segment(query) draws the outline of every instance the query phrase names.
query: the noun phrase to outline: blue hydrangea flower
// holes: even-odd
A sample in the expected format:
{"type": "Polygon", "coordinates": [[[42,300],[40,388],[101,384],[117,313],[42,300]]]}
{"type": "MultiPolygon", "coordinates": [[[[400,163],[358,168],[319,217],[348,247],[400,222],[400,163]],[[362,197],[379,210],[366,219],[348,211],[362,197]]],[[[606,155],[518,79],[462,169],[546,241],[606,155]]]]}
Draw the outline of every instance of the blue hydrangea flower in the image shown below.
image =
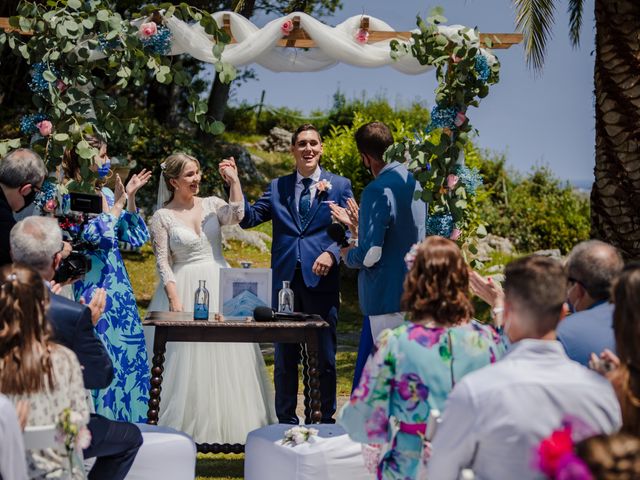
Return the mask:
{"type": "Polygon", "coordinates": [[[48,90],[50,82],[44,79],[43,74],[48,68],[57,78],[58,73],[54,66],[49,66],[43,62],[38,62],[32,66],[31,73],[31,80],[29,83],[29,87],[31,91],[37,94],[42,93],[48,90]]]}
{"type": "Polygon", "coordinates": [[[491,71],[486,57],[482,54],[478,54],[475,58],[475,69],[479,79],[483,82],[487,82],[490,76],[491,71]]]}
{"type": "Polygon", "coordinates": [[[47,120],[48,118],[45,114],[37,113],[23,116],[20,122],[20,130],[26,135],[32,135],[39,132],[37,124],[44,120],[47,120]]]}
{"type": "Polygon", "coordinates": [[[55,198],[57,190],[56,185],[47,179],[43,183],[41,187],[34,200],[34,204],[42,209],[46,203],[50,200],[55,198]]]}
{"type": "Polygon", "coordinates": [[[108,50],[113,50],[119,47],[121,42],[116,38],[109,40],[108,41],[103,33],[98,36],[99,50],[106,54],[108,50]]]}
{"type": "Polygon", "coordinates": [[[426,236],[437,235],[447,238],[449,238],[455,226],[453,216],[449,213],[441,214],[429,215],[426,221],[426,236]]]}
{"type": "Polygon", "coordinates": [[[168,55],[171,50],[171,39],[172,41],[171,31],[166,26],[160,25],[157,29],[157,33],[149,37],[140,39],[145,49],[153,53],[163,55],[168,55]]]}
{"type": "Polygon", "coordinates": [[[470,168],[466,166],[458,166],[455,172],[458,177],[460,182],[462,183],[468,195],[475,195],[477,188],[483,184],[483,180],[477,168],[470,168]]]}
{"type": "Polygon", "coordinates": [[[449,107],[445,108],[438,105],[433,107],[431,114],[431,121],[429,125],[426,130],[428,133],[435,129],[440,128],[455,128],[455,122],[456,116],[458,112],[454,107],[449,107]]]}

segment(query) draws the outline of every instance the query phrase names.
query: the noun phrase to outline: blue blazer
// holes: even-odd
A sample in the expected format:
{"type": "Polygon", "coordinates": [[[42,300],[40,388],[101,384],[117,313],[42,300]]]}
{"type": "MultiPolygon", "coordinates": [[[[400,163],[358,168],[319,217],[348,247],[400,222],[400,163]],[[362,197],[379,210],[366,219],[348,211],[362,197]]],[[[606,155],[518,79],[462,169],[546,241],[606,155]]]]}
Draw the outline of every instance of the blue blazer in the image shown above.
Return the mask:
{"type": "Polygon", "coordinates": [[[84,386],[88,389],[98,389],[105,388],[112,382],[114,375],[113,364],[102,341],[96,336],[92,322],[90,308],[61,296],[50,293],[49,306],[47,312],[47,318],[54,329],[54,340],[73,351],[76,355],[83,369],[84,386]]]}
{"type": "Polygon", "coordinates": [[[358,280],[359,300],[363,315],[378,315],[399,312],[404,280],[407,270],[404,257],[414,243],[421,242],[425,235],[426,205],[423,201],[414,199],[414,192],[421,189],[414,177],[403,164],[393,162],[363,190],[360,207],[358,246],[348,252],[345,263],[348,267],[360,269],[358,280]],[[369,267],[365,266],[365,258],[371,247],[381,247],[382,251],[380,259],[369,267]]]}
{"type": "Polygon", "coordinates": [[[350,180],[321,169],[320,180],[328,180],[332,186],[331,190],[323,192],[318,191],[312,200],[311,207],[306,223],[302,224],[295,203],[295,185],[297,177],[296,172],[273,180],[262,196],[252,206],[245,200],[245,215],[239,226],[243,228],[250,228],[272,219],[273,224],[273,237],[271,255],[273,307],[277,307],[277,293],[282,287],[282,281],[292,281],[295,271],[296,263],[300,260],[303,278],[306,286],[317,291],[329,292],[339,290],[339,268],[340,250],[338,246],[326,233],[327,228],[332,222],[330,210],[322,201],[333,201],[344,207],[347,199],[353,197],[350,180]],[[313,265],[318,256],[325,251],[332,253],[336,261],[328,274],[322,278],[311,271],[313,265]]]}

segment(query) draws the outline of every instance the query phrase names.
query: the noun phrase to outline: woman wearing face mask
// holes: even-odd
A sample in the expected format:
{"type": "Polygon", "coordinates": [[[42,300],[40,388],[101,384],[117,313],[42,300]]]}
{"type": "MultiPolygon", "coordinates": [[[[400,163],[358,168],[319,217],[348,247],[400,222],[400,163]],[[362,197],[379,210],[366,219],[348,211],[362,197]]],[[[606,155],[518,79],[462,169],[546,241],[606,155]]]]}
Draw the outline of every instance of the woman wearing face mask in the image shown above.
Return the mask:
{"type": "MultiPolygon", "coordinates": [[[[80,233],[80,239],[90,245],[86,252],[91,257],[91,268],[82,279],[75,282],[73,288],[76,300],[89,303],[96,288],[105,288],[107,300],[104,312],[95,326],[113,361],[115,377],[109,388],[93,391],[96,412],[112,420],[136,422],[146,421],[148,407],[149,371],[143,332],[132,287],[119,250],[119,242],[123,241],[135,247],[142,246],[149,238],[148,230],[136,207],[135,197],[138,190],[148,182],[152,173],[142,169],[140,173],[132,175],[125,188],[120,177],[116,176],[115,192],[104,186],[101,178],[96,181],[96,193],[101,196],[103,213],[89,220],[80,233]]],[[[88,143],[99,151],[92,168],[104,177],[108,171],[107,145],[96,137],[85,137],[88,143]]],[[[65,151],[62,164],[65,175],[71,181],[67,184],[72,188],[73,182],[80,180],[79,160],[76,151],[65,151]]]]}
{"type": "MultiPolygon", "coordinates": [[[[158,209],[151,220],[150,227],[157,266],[161,281],[149,307],[149,311],[193,311],[194,294],[200,280],[206,280],[206,287],[211,291],[209,312],[218,312],[219,269],[228,266],[222,252],[221,225],[238,224],[244,215],[244,202],[235,161],[231,159],[223,160],[219,166],[219,172],[230,188],[229,203],[215,196],[198,197],[201,178],[200,163],[196,158],[183,153],[170,155],[163,163],[158,198],[158,209]]],[[[193,343],[181,342],[167,344],[159,423],[189,433],[197,443],[245,443],[247,433],[275,421],[273,398],[262,355],[257,344],[243,343],[193,343]]],[[[151,342],[152,336],[150,328],[146,333],[151,342]]]]}

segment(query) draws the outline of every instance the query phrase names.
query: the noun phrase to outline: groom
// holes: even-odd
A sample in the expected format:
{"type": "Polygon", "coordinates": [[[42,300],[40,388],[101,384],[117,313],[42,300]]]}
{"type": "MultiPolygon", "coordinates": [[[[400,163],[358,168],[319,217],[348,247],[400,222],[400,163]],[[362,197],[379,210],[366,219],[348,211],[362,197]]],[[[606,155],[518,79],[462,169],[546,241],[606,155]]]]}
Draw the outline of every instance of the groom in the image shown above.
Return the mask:
{"type": "MultiPolygon", "coordinates": [[[[272,303],[277,307],[277,295],[284,281],[290,281],[294,296],[294,311],[321,315],[329,324],[330,328],[321,330],[319,359],[322,423],[334,423],[333,415],[336,409],[336,330],[339,305],[339,248],[326,233],[327,228],[332,222],[331,213],[327,202],[334,202],[344,208],[347,199],[353,197],[350,180],[321,169],[319,164],[323,151],[321,136],[313,125],[305,124],[298,128],[292,136],[291,151],[295,159],[296,171],[291,174],[272,180],[264,194],[252,205],[245,201],[245,215],[240,225],[244,228],[253,227],[269,220],[273,221],[273,239],[271,253],[271,262],[273,278],[272,303]]],[[[276,394],[276,412],[280,423],[298,424],[296,410],[298,387],[298,364],[300,360],[300,344],[276,344],[274,378],[276,394]]],[[[312,419],[306,418],[305,422],[310,423],[312,419]]]]}

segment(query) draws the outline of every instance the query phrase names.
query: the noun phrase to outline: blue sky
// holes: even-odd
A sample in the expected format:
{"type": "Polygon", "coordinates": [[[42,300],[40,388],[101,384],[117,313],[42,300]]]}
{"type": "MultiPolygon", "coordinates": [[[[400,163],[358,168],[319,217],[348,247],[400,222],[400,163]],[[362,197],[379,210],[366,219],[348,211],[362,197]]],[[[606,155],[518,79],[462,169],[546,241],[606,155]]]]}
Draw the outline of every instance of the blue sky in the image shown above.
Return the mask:
{"type": "MultiPolygon", "coordinates": [[[[478,143],[482,147],[505,153],[509,166],[525,173],[538,163],[548,165],[560,178],[575,181],[593,180],[594,150],[594,98],[593,93],[594,29],[593,0],[585,0],[580,48],[572,49],[568,37],[568,18],[565,1],[557,1],[556,21],[543,72],[536,76],[525,64],[523,46],[495,51],[501,62],[501,80],[482,102],[479,109],[471,109],[467,114],[480,133],[478,143]]],[[[383,95],[393,104],[404,105],[416,100],[433,105],[433,91],[437,87],[433,72],[415,76],[401,74],[390,68],[368,69],[340,65],[325,71],[312,73],[274,73],[257,66],[258,80],[242,85],[236,92],[235,103],[243,100],[258,104],[262,90],[266,90],[265,103],[275,106],[286,106],[299,109],[306,113],[314,109],[328,109],[332,103],[332,96],[338,88],[350,98],[383,95]]],[[[433,3],[415,0],[343,0],[344,8],[335,15],[326,19],[326,23],[334,25],[353,15],[366,14],[382,19],[397,30],[408,30],[415,27],[415,17],[418,12],[424,17],[433,6],[441,4],[449,23],[476,26],[483,32],[513,32],[515,16],[511,0],[443,0],[433,3]]],[[[252,20],[260,27],[266,23],[267,17],[257,17],[252,20]]]]}

